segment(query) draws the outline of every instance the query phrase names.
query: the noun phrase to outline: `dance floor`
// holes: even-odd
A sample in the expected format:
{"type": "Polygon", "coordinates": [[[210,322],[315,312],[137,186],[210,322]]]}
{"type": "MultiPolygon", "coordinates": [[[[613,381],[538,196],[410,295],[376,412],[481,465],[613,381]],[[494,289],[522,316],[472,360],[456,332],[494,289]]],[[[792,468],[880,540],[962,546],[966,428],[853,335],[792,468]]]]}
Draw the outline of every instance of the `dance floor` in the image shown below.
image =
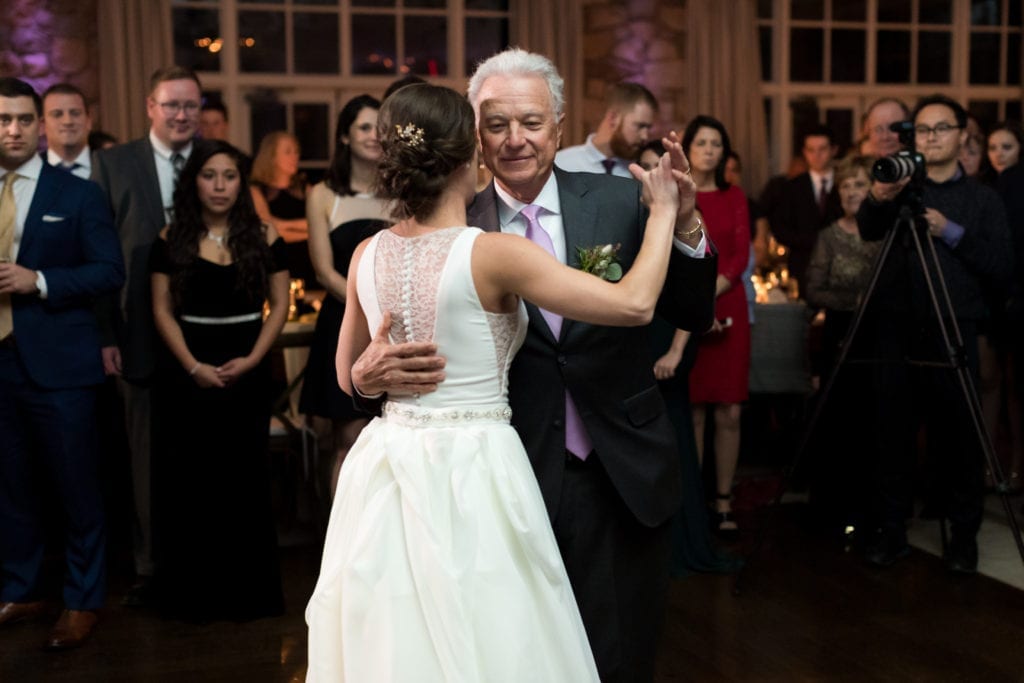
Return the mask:
{"type": "MultiPolygon", "coordinates": [[[[1019,681],[1024,670],[1024,649],[1021,645],[1024,592],[984,575],[966,579],[948,576],[938,558],[919,549],[889,570],[870,569],[836,537],[826,537],[809,526],[806,505],[784,505],[773,523],[762,552],[742,574],[737,595],[733,576],[695,575],[673,581],[657,681],[1019,681]]],[[[119,600],[130,580],[124,572],[114,571],[108,608],[91,642],[79,651],[45,654],[40,648],[50,621],[25,624],[0,631],[0,681],[61,681],[109,683],[121,681],[236,681],[248,683],[302,681],[305,663],[305,633],[302,611],[317,575],[317,545],[292,528],[282,553],[288,613],[283,617],[240,624],[216,623],[200,626],[162,620],[148,610],[119,607],[119,600]]],[[[753,527],[766,517],[756,513],[744,519],[748,526],[741,546],[750,547],[753,527]]]]}

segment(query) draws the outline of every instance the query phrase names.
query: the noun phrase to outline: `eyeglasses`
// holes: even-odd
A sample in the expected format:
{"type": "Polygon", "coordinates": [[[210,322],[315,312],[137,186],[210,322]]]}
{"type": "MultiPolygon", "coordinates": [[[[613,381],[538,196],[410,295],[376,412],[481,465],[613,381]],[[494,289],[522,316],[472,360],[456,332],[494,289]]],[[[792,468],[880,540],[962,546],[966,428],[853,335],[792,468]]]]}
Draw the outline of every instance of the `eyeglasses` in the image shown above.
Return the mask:
{"type": "Polygon", "coordinates": [[[192,101],[184,102],[172,101],[158,103],[164,113],[169,116],[175,116],[183,110],[189,115],[195,115],[200,109],[200,103],[192,101]]]}
{"type": "Polygon", "coordinates": [[[956,125],[952,125],[944,122],[938,124],[934,127],[930,127],[922,125],[917,125],[914,129],[916,136],[922,137],[926,137],[933,133],[939,136],[944,136],[955,130],[958,130],[963,127],[956,125]]]}

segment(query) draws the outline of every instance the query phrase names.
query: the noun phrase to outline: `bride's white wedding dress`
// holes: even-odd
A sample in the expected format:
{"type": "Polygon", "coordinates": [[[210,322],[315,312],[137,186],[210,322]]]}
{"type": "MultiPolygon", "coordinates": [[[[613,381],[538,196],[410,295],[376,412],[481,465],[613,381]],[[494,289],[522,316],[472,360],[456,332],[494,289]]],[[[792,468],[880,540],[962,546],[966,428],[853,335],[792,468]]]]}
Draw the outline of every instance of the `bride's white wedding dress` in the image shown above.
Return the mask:
{"type": "Polygon", "coordinates": [[[447,360],[444,383],[432,394],[387,402],[383,415],[366,426],[342,467],[326,539],[319,579],[306,611],[309,634],[308,681],[517,683],[532,682],[573,683],[598,680],[590,649],[537,484],[520,439],[509,423],[506,370],[525,335],[526,313],[495,314],[483,311],[471,275],[471,254],[478,228],[450,228],[407,239],[387,230],[376,235],[362,255],[358,270],[358,294],[372,334],[379,327],[384,310],[393,312],[392,341],[434,341],[447,360]]]}

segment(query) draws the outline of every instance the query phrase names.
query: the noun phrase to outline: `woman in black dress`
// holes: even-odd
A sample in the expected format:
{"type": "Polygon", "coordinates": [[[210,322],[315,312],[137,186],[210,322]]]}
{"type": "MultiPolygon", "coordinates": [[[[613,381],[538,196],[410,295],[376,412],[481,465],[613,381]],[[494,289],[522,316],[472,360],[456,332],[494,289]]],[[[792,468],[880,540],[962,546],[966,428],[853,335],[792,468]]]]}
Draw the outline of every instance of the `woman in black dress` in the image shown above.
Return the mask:
{"type": "Polygon", "coordinates": [[[304,174],[299,172],[301,150],[297,137],[286,131],[277,131],[268,134],[262,139],[257,154],[252,163],[250,193],[257,213],[264,222],[271,223],[284,240],[288,266],[292,278],[299,278],[310,284],[315,278],[308,250],[308,226],[305,214],[307,184],[304,174]]]}
{"type": "Polygon", "coordinates": [[[307,199],[310,256],[319,282],[327,291],[319,316],[303,382],[300,406],[301,413],[331,420],[334,458],[331,482],[332,496],[342,461],[368,419],[354,409],[352,400],[338,385],[335,357],[344,309],[348,268],[354,250],[361,241],[389,224],[386,202],[371,194],[381,153],[376,131],[379,101],[368,95],[360,95],[349,101],[339,113],[336,128],[336,147],[324,181],[313,187],[307,199]]]}
{"type": "Polygon", "coordinates": [[[283,241],[255,212],[240,166],[243,157],[237,149],[222,141],[198,141],[181,175],[174,203],[174,219],[155,242],[150,263],[155,324],[166,346],[153,395],[154,451],[154,509],[159,541],[159,567],[156,583],[166,613],[191,620],[243,619],[280,614],[283,608],[268,463],[268,433],[272,396],[266,355],[284,325],[288,308],[288,272],[284,264],[283,241]],[[270,313],[264,318],[264,303],[269,301],[270,313]]]}

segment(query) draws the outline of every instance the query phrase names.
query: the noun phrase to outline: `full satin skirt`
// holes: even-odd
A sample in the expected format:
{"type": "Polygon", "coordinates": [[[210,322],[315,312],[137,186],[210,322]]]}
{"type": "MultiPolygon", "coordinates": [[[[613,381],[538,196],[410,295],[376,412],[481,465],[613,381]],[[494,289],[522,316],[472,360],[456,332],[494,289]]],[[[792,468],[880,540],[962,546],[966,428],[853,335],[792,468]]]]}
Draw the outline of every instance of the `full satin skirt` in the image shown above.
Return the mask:
{"type": "Polygon", "coordinates": [[[362,433],[343,465],[329,524],[319,579],[305,614],[310,632],[308,681],[386,682],[390,681],[492,683],[595,681],[599,680],[581,620],[532,469],[517,433],[501,420],[438,425],[438,413],[424,421],[376,418],[362,433]]]}

